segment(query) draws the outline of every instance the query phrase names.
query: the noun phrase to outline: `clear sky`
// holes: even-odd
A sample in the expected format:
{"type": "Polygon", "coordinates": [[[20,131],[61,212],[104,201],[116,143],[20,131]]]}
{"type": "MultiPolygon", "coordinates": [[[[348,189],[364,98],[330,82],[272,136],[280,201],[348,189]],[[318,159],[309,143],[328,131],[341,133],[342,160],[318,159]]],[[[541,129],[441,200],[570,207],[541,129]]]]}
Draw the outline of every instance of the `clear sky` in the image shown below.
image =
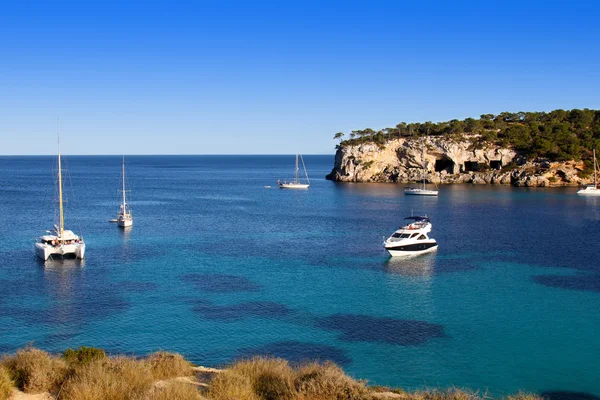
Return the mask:
{"type": "Polygon", "coordinates": [[[379,129],[405,121],[439,121],[505,111],[547,111],[558,108],[600,108],[600,4],[590,1],[360,1],[214,1],[116,2],[4,1],[0,11],[0,154],[54,154],[56,121],[59,117],[65,154],[235,154],[334,153],[334,133],[369,127],[379,129]]]}

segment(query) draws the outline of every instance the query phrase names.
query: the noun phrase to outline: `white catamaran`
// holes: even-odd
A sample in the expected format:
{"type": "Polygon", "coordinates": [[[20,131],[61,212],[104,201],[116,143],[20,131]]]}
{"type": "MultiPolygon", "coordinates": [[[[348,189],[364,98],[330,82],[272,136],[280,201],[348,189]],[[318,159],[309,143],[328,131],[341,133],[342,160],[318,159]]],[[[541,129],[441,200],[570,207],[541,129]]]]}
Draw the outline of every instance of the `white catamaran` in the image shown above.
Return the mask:
{"type": "Polygon", "coordinates": [[[295,175],[294,180],[289,182],[277,180],[277,185],[283,189],[306,189],[310,187],[310,183],[304,162],[302,156],[303,155],[296,154],[295,175]],[[306,183],[301,182],[299,178],[299,158],[300,158],[305,173],[306,179],[306,183]]]}
{"type": "Polygon", "coordinates": [[[118,225],[123,228],[132,226],[133,220],[131,210],[126,201],[125,176],[124,157],[123,155],[122,164],[122,203],[121,203],[117,218],[118,225]]]}
{"type": "Polygon", "coordinates": [[[587,185],[581,188],[577,193],[578,195],[593,196],[600,196],[600,190],[598,187],[597,177],[597,173],[598,169],[596,156],[595,149],[593,151],[594,173],[594,184],[592,185],[587,185]]]}
{"type": "Polygon", "coordinates": [[[64,230],[64,223],[63,194],[63,184],[61,164],[60,145],[60,136],[58,133],[58,170],[59,214],[59,225],[54,225],[54,234],[50,231],[45,235],[41,236],[35,243],[35,251],[37,256],[45,261],[49,258],[56,256],[59,257],[75,257],[80,259],[84,259],[85,249],[85,244],[83,238],[75,234],[70,230],[64,230]]]}
{"type": "Polygon", "coordinates": [[[426,188],[426,173],[425,158],[424,154],[425,142],[423,138],[422,149],[422,188],[416,187],[409,187],[404,190],[405,195],[433,196],[438,196],[438,190],[430,190],[426,188]]]}

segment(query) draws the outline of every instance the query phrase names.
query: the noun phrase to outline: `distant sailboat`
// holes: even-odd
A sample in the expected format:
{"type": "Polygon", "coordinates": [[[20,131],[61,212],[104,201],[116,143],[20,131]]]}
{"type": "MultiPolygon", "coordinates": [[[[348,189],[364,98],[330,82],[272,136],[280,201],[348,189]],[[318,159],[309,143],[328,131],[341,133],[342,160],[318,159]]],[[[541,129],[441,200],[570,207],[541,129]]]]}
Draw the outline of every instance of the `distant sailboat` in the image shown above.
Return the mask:
{"type": "Polygon", "coordinates": [[[280,180],[276,181],[278,186],[283,189],[306,189],[310,187],[310,183],[306,169],[303,159],[301,155],[296,154],[295,175],[294,180],[289,182],[285,181],[281,182],[280,180]],[[299,159],[300,157],[305,174],[306,179],[306,183],[302,183],[299,178],[299,159]]]}
{"type": "Polygon", "coordinates": [[[79,237],[70,230],[64,230],[64,223],[63,194],[63,186],[62,171],[60,149],[60,136],[58,132],[58,175],[59,209],[59,218],[58,225],[54,225],[54,234],[51,234],[51,231],[46,231],[50,234],[39,237],[35,244],[35,251],[37,256],[45,261],[54,256],[62,257],[67,256],[75,256],[76,258],[83,259],[85,254],[85,244],[82,237],[79,237]]]}
{"type": "Polygon", "coordinates": [[[425,141],[423,137],[422,150],[422,188],[416,187],[409,187],[404,190],[405,195],[433,196],[438,196],[438,190],[430,190],[426,188],[426,174],[425,159],[424,155],[425,141]]]}
{"type": "Polygon", "coordinates": [[[123,155],[122,164],[122,203],[121,203],[117,218],[118,225],[123,228],[132,226],[133,220],[132,213],[131,215],[131,210],[126,201],[125,176],[124,157],[123,155]]]}
{"type": "Polygon", "coordinates": [[[588,185],[581,188],[577,193],[578,195],[593,196],[600,196],[600,189],[598,189],[597,175],[597,171],[598,169],[596,156],[595,149],[593,151],[594,173],[594,184],[592,185],[588,185]]]}

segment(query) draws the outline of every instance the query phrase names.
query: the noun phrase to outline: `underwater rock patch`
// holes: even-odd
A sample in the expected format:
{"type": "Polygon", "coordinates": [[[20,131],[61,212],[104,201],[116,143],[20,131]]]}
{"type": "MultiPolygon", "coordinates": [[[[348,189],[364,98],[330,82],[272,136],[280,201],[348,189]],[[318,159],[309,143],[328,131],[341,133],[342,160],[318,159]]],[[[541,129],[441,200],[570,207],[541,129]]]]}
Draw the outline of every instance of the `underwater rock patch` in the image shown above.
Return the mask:
{"type": "Polygon", "coordinates": [[[444,330],[442,325],[416,320],[407,320],[384,317],[375,317],[362,315],[344,314],[336,314],[326,317],[317,319],[316,324],[319,328],[331,331],[336,331],[340,333],[339,339],[348,342],[370,342],[409,346],[421,345],[432,339],[437,338],[445,337],[444,330]]]}
{"type": "Polygon", "coordinates": [[[182,276],[182,280],[194,284],[198,289],[209,292],[224,293],[246,291],[259,291],[262,287],[246,278],[241,276],[221,274],[187,274],[182,276]]]}
{"type": "Polygon", "coordinates": [[[235,321],[251,317],[268,318],[279,318],[284,317],[290,314],[291,310],[285,306],[274,302],[249,302],[225,306],[219,306],[207,301],[199,301],[192,309],[207,319],[225,321],[235,321]]]}
{"type": "Polygon", "coordinates": [[[559,288],[582,291],[600,292],[600,275],[540,275],[532,277],[534,282],[550,287],[559,288]]]}
{"type": "Polygon", "coordinates": [[[561,391],[545,391],[540,394],[544,399],[553,400],[600,400],[600,397],[587,393],[583,392],[561,391]]]}

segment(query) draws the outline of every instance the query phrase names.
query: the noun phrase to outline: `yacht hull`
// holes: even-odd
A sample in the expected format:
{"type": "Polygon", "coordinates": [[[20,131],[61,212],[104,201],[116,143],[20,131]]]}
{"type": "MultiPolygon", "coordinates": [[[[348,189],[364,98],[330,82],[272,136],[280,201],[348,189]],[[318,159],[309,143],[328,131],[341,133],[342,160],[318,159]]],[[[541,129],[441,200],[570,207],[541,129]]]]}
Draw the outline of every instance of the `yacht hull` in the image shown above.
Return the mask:
{"type": "Polygon", "coordinates": [[[386,245],[385,247],[389,254],[394,257],[409,256],[413,256],[427,253],[431,252],[436,251],[438,247],[437,243],[434,241],[432,242],[424,243],[420,243],[400,245],[386,245]]]}
{"type": "Polygon", "coordinates": [[[49,258],[59,258],[74,257],[79,259],[83,259],[85,255],[85,243],[80,243],[66,244],[55,246],[47,244],[41,243],[35,243],[35,251],[37,256],[41,259],[45,261],[49,258]]]}

